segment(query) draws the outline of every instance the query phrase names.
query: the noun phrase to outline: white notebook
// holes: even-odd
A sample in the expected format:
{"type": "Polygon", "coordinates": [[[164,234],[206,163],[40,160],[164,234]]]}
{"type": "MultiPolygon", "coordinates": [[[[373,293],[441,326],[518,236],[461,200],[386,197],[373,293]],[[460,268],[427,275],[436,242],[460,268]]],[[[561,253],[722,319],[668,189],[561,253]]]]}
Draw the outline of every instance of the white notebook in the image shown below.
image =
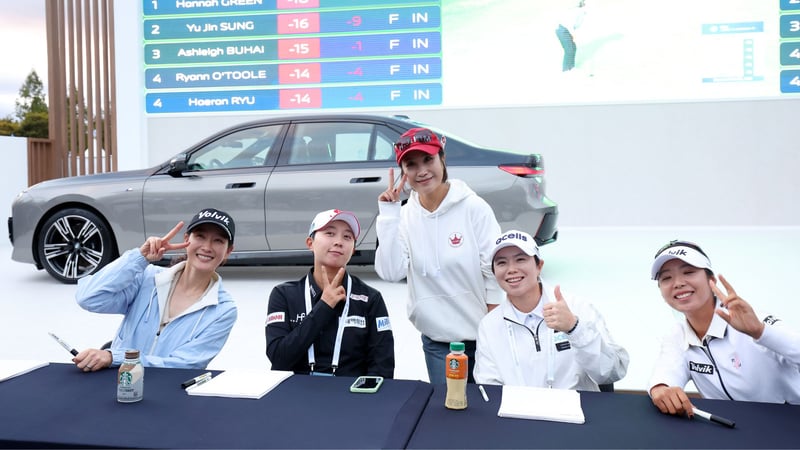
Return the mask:
{"type": "Polygon", "coordinates": [[[187,388],[186,391],[189,395],[240,398],[259,399],[294,373],[290,371],[276,371],[268,369],[243,369],[229,369],[214,377],[210,381],[187,388]]]}
{"type": "Polygon", "coordinates": [[[580,401],[580,394],[574,390],[556,389],[520,386],[512,386],[504,385],[502,391],[502,398],[498,416],[503,417],[553,421],[583,424],[585,420],[580,401]]]}
{"type": "Polygon", "coordinates": [[[39,368],[49,365],[50,362],[34,360],[0,360],[0,382],[25,374],[39,368]]]}

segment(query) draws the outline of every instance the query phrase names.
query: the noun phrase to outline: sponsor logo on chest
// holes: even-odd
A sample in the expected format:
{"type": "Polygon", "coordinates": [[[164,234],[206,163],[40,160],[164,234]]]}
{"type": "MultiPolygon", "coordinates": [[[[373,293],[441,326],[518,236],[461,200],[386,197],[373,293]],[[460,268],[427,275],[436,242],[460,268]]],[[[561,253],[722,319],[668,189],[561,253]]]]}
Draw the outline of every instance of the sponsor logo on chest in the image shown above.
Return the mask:
{"type": "Polygon", "coordinates": [[[464,240],[463,234],[460,232],[452,232],[448,237],[448,242],[450,246],[455,248],[459,247],[463,244],[464,240]]]}
{"type": "Polygon", "coordinates": [[[360,316],[348,316],[345,321],[345,327],[366,328],[366,321],[364,317],[360,316]]]}
{"type": "Polygon", "coordinates": [[[710,375],[714,375],[714,369],[713,365],[709,364],[700,363],[689,361],[689,367],[690,371],[710,375]]]}

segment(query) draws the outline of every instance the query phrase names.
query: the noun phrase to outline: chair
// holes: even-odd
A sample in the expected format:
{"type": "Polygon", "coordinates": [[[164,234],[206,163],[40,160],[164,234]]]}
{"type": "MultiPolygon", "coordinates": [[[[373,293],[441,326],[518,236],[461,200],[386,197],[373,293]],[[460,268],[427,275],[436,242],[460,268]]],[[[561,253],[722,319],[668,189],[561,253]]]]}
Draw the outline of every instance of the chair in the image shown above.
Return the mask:
{"type": "Polygon", "coordinates": [[[328,163],[333,161],[333,159],[329,147],[326,142],[316,139],[309,142],[307,145],[308,163],[328,163]]]}

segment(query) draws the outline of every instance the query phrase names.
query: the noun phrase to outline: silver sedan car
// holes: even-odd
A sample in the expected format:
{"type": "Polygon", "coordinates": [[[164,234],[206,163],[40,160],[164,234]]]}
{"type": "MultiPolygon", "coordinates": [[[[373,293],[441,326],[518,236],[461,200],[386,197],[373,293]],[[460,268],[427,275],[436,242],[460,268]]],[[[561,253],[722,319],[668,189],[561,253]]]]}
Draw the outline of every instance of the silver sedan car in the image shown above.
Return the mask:
{"type": "Polygon", "coordinates": [[[402,133],[413,127],[427,127],[445,136],[449,177],[464,180],[492,206],[502,229],[523,229],[533,234],[540,245],[556,241],[558,208],[546,195],[542,155],[506,152],[476,146],[436,128],[398,116],[322,114],[274,118],[241,124],[217,133],[162,164],[152,168],[50,180],[25,189],[14,201],[8,227],[15,261],[33,264],[64,283],[71,283],[100,269],[127,249],[140,246],[147,236],[163,235],[179,221],[188,219],[202,207],[216,207],[233,215],[237,228],[235,247],[227,265],[278,265],[311,264],[312,258],[304,243],[310,221],[317,212],[335,207],[355,212],[363,228],[351,264],[373,264],[377,240],[376,232],[377,198],[387,185],[388,168],[396,167],[393,144],[402,133]]]}

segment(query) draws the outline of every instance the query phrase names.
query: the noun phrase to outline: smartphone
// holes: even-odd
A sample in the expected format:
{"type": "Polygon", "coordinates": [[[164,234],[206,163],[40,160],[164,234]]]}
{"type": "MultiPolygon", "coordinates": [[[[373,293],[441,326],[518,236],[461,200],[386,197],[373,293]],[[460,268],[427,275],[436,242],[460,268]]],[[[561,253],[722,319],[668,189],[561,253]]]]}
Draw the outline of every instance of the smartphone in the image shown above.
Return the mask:
{"type": "Polygon", "coordinates": [[[356,393],[373,393],[377,392],[383,382],[384,378],[380,376],[359,376],[350,387],[350,391],[356,393]]]}

